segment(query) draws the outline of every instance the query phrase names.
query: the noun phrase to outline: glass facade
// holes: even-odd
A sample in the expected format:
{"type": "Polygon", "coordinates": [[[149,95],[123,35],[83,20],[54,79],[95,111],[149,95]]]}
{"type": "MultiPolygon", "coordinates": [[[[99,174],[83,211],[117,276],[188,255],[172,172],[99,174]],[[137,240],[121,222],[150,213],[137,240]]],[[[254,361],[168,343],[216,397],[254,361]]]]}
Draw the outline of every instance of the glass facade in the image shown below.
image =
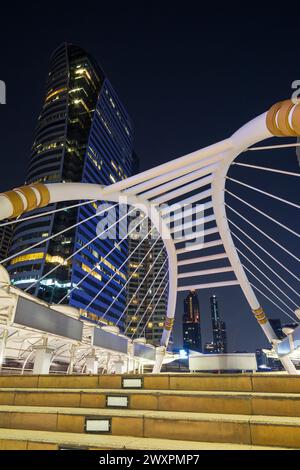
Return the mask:
{"type": "Polygon", "coordinates": [[[222,354],[227,353],[227,339],[226,326],[225,322],[220,319],[218,304],[218,301],[216,295],[212,295],[210,299],[211,307],[211,315],[213,332],[213,336],[214,352],[222,354]]]}
{"type": "MultiPolygon", "coordinates": [[[[27,173],[26,184],[40,182],[44,183],[59,182],[86,182],[107,185],[127,177],[131,175],[134,167],[133,146],[133,127],[126,111],[104,73],[92,57],[79,47],[69,44],[62,44],[51,56],[44,103],[37,124],[30,161],[27,173]]],[[[10,253],[15,255],[8,268],[13,284],[25,289],[56,267],[55,272],[30,289],[30,293],[52,303],[57,303],[67,295],[71,288],[75,287],[86,274],[91,273],[83,283],[63,301],[84,310],[91,303],[89,311],[93,320],[104,314],[126,279],[126,269],[122,269],[115,277],[111,284],[95,302],[90,303],[107,281],[119,268],[123,261],[127,257],[128,247],[124,244],[110,256],[106,257],[116,240],[98,240],[73,258],[68,260],[71,254],[96,236],[96,228],[99,218],[95,218],[67,232],[28,251],[23,255],[17,256],[18,252],[94,214],[100,202],[78,207],[17,224],[10,253]]],[[[108,321],[117,319],[125,306],[125,297],[120,296],[112,311],[105,316],[108,321]]],[[[34,212],[41,213],[71,205],[70,203],[60,203],[34,212]]]]}

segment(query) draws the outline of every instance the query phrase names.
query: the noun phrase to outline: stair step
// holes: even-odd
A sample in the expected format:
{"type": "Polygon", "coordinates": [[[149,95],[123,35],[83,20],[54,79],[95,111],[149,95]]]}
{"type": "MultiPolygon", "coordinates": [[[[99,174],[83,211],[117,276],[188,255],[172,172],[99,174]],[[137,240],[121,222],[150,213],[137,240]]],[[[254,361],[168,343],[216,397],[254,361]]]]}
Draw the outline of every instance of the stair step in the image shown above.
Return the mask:
{"type": "Polygon", "coordinates": [[[113,436],[110,435],[102,436],[86,434],[40,431],[11,429],[0,429],[0,450],[58,450],[62,448],[76,448],[90,450],[154,450],[205,450],[283,450],[285,448],[275,447],[229,444],[188,441],[162,439],[140,438],[113,436]]]}
{"type": "Polygon", "coordinates": [[[116,436],[128,436],[144,438],[184,440],[191,441],[228,443],[263,446],[278,446],[300,448],[300,418],[292,417],[264,416],[249,416],[234,414],[220,414],[133,410],[121,410],[81,408],[64,408],[21,406],[4,406],[0,407],[0,427],[12,429],[27,429],[56,432],[85,433],[86,418],[94,418],[111,425],[110,434],[116,436]]]}
{"type": "Polygon", "coordinates": [[[115,375],[87,376],[81,375],[59,376],[55,375],[37,376],[32,375],[28,376],[0,376],[0,388],[46,388],[99,389],[122,389],[123,380],[129,379],[141,379],[142,388],[150,390],[181,390],[224,391],[257,392],[290,393],[300,393],[300,375],[294,376],[289,376],[285,374],[228,374],[224,375],[206,374],[166,374],[154,375],[151,374],[142,376],[127,376],[115,375]]]}
{"type": "Polygon", "coordinates": [[[195,391],[167,390],[132,390],[110,389],[106,390],[98,389],[63,389],[4,388],[0,390],[0,405],[35,406],[51,407],[55,406],[66,407],[99,408],[103,409],[107,408],[107,397],[124,397],[128,404],[128,409],[137,410],[179,411],[188,412],[235,414],[250,415],[268,415],[300,417],[300,394],[289,394],[246,392],[195,391]]]}

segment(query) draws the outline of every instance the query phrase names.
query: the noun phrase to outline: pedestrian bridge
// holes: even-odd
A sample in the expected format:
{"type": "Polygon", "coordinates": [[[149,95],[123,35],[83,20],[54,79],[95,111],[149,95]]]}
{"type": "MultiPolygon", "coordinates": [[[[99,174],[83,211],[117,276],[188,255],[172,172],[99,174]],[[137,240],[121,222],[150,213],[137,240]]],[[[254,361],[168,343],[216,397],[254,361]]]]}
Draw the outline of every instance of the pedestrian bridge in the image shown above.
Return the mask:
{"type": "MultiPolygon", "coordinates": [[[[168,304],[165,323],[160,346],[155,350],[133,334],[129,340],[120,330],[101,325],[97,326],[79,318],[78,312],[61,305],[47,305],[27,295],[21,291],[11,285],[4,270],[1,277],[2,355],[12,341],[23,341],[22,331],[39,332],[37,342],[21,352],[25,365],[32,355],[46,357],[48,349],[54,347],[51,358],[67,355],[71,370],[80,360],[87,371],[92,370],[89,365],[97,347],[109,351],[108,344],[116,355],[130,356],[127,367],[131,368],[130,361],[142,356],[142,360],[154,365],[153,372],[159,372],[164,361],[168,360],[167,350],[174,322],[177,293],[192,290],[230,288],[240,286],[259,325],[289,373],[297,374],[293,361],[293,353],[300,345],[300,328],[291,328],[285,339],[278,338],[269,321],[261,300],[266,299],[294,322],[299,321],[299,255],[289,247],[288,237],[300,238],[300,234],[286,223],[273,216],[271,208],[279,203],[282,213],[295,214],[287,219],[296,221],[300,205],[280,194],[280,186],[276,186],[273,191],[250,184],[247,176],[241,179],[231,176],[232,169],[261,172],[266,180],[268,175],[290,179],[292,185],[296,181],[300,173],[246,162],[252,152],[290,151],[298,146],[295,140],[300,134],[300,104],[287,100],[276,104],[268,111],[251,120],[227,139],[108,186],[78,183],[34,184],[0,194],[0,219],[4,221],[10,219],[16,224],[24,213],[56,203],[70,201],[110,201],[112,210],[117,205],[130,206],[127,216],[139,209],[152,225],[150,231],[156,230],[164,244],[167,272],[145,311],[146,319],[150,320],[162,296],[168,293],[168,304]],[[284,137],[285,141],[261,147],[255,145],[267,139],[284,137]],[[251,212],[252,220],[234,207],[234,200],[251,212]],[[260,228],[257,221],[261,219],[267,220],[269,231],[260,228]],[[250,193],[256,193],[256,202],[251,204],[246,197],[250,193]],[[268,201],[268,210],[258,207],[257,201],[268,201]],[[268,245],[264,246],[252,233],[266,239],[268,245]],[[279,228],[285,236],[280,242],[276,237],[279,228]],[[246,224],[249,229],[243,230],[237,220],[246,224]],[[88,338],[88,348],[82,349],[88,338]],[[43,314],[34,315],[37,310],[43,314]],[[52,346],[48,342],[51,336],[52,346]]],[[[38,243],[14,255],[15,257],[38,247],[38,243]]],[[[71,229],[67,227],[61,232],[45,239],[42,243],[71,229]]],[[[60,266],[57,266],[33,284],[40,282],[60,266]]],[[[72,291],[81,287],[77,285],[70,287],[72,291]]],[[[96,265],[86,276],[98,269],[96,265]]],[[[104,233],[94,236],[91,242],[104,233]]],[[[103,293],[101,288],[95,298],[103,293]]],[[[122,240],[113,248],[118,249],[122,240]]],[[[119,362],[125,366],[122,357],[119,362]]]]}

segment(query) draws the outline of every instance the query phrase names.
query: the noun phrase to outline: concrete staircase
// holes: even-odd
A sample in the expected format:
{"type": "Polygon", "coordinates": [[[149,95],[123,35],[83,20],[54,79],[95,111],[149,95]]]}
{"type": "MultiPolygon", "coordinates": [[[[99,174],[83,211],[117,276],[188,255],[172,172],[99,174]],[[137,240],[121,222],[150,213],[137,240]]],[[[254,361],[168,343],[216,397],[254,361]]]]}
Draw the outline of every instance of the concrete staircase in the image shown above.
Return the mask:
{"type": "Polygon", "coordinates": [[[161,375],[129,376],[0,376],[0,449],[58,449],[63,448],[165,450],[239,449],[300,448],[300,376],[274,375],[267,374],[243,375],[161,374],[161,375]]]}

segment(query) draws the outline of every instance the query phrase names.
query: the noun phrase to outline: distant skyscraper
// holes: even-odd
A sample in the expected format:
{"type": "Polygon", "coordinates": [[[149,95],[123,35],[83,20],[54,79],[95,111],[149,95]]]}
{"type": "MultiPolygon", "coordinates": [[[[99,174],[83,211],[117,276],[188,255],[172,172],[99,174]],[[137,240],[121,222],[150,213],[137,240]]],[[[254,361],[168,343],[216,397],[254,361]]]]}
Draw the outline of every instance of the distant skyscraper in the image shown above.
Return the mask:
{"type": "MultiPolygon", "coordinates": [[[[133,169],[133,128],[129,117],[118,97],[104,73],[92,57],[79,47],[69,44],[62,44],[51,56],[45,99],[38,120],[27,174],[26,183],[77,182],[94,183],[109,185],[130,176],[133,169]]],[[[128,246],[126,242],[111,254],[106,257],[117,241],[111,239],[101,240],[97,239],[91,244],[87,246],[71,260],[66,260],[70,255],[84,246],[95,236],[99,218],[95,217],[72,230],[20,255],[18,252],[62,230],[67,227],[94,215],[97,210],[97,203],[91,203],[80,208],[66,210],[29,221],[19,223],[15,230],[11,253],[16,255],[10,263],[9,271],[13,284],[20,288],[27,288],[49,272],[55,266],[59,266],[56,271],[30,289],[30,293],[52,303],[57,303],[89,273],[85,280],[71,294],[64,302],[81,309],[83,314],[97,320],[109,309],[105,320],[112,321],[118,319],[124,310],[126,298],[124,291],[119,297],[110,310],[111,301],[118,293],[125,283],[127,278],[126,266],[119,268],[128,256],[128,246]],[[114,274],[114,279],[93,302],[94,297],[114,274]]],[[[46,211],[71,205],[63,203],[50,205],[46,211]]],[[[35,212],[46,212],[45,208],[35,212]]]]}
{"type": "Polygon", "coordinates": [[[213,333],[214,352],[222,354],[227,353],[227,341],[226,326],[225,322],[220,319],[217,296],[213,295],[210,299],[211,309],[211,314],[213,333]]]}
{"type": "Polygon", "coordinates": [[[196,291],[190,291],[190,292],[184,301],[183,331],[183,347],[186,349],[202,352],[201,328],[200,321],[200,312],[199,301],[198,296],[196,291]]]}

